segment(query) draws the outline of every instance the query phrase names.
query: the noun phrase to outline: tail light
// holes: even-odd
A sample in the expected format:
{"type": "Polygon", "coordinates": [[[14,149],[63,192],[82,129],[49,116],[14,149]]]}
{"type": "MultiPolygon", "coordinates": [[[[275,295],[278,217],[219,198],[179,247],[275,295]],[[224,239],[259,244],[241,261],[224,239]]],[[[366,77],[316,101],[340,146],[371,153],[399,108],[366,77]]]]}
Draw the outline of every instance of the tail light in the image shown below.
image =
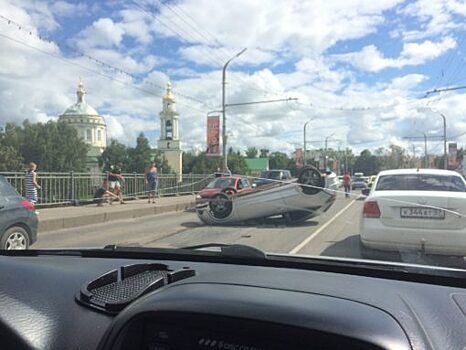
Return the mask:
{"type": "Polygon", "coordinates": [[[35,211],[35,207],[34,204],[25,199],[22,199],[20,203],[22,206],[31,211],[35,211]]]}
{"type": "Polygon", "coordinates": [[[368,218],[379,218],[381,214],[380,209],[376,201],[366,201],[365,203],[364,201],[363,213],[363,217],[368,218]]]}

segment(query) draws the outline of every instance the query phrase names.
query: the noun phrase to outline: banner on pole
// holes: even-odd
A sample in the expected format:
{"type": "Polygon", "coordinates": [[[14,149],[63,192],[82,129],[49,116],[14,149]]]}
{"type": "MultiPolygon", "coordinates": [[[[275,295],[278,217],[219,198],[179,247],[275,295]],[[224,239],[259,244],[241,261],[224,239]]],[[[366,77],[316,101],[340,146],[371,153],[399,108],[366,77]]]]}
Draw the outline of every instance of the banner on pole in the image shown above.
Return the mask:
{"type": "Polygon", "coordinates": [[[458,165],[457,162],[457,143],[449,143],[448,146],[448,166],[449,168],[456,169],[458,165]]]}
{"type": "Polygon", "coordinates": [[[207,116],[207,150],[206,154],[209,156],[220,156],[220,121],[219,116],[207,116]]]}

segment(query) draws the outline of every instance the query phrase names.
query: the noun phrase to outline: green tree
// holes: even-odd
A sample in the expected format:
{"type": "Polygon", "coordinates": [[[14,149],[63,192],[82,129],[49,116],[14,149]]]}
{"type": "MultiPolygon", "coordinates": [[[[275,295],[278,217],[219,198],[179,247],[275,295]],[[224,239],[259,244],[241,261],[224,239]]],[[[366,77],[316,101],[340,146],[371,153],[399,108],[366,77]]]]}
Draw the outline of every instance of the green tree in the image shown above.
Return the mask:
{"type": "Polygon", "coordinates": [[[24,170],[24,164],[23,159],[16,149],[10,145],[4,146],[0,141],[0,171],[4,172],[9,171],[20,171],[24,170]]]}
{"type": "Polygon", "coordinates": [[[362,172],[366,175],[371,175],[379,173],[379,161],[378,157],[374,155],[367,149],[366,149],[361,152],[359,156],[356,157],[354,165],[354,172],[362,172]]]}
{"type": "Polygon", "coordinates": [[[269,168],[272,169],[286,169],[288,168],[290,163],[290,159],[286,153],[280,152],[272,152],[269,156],[269,168]]]}
{"type": "Polygon", "coordinates": [[[269,152],[271,152],[267,149],[262,149],[261,148],[259,157],[262,158],[267,158],[269,156],[269,152]]]}
{"type": "Polygon", "coordinates": [[[244,157],[239,154],[235,153],[234,153],[228,156],[228,167],[232,173],[233,174],[237,174],[244,175],[248,173],[249,169],[244,158],[244,157]]]}
{"type": "Polygon", "coordinates": [[[2,148],[7,149],[10,156],[18,157],[19,160],[28,163],[33,161],[38,164],[40,170],[45,171],[82,171],[86,170],[86,161],[88,146],[77,134],[77,132],[73,127],[66,123],[61,121],[50,121],[46,123],[31,123],[26,119],[21,127],[13,124],[7,124],[2,132],[1,138],[2,148]]]}
{"type": "Polygon", "coordinates": [[[104,171],[110,171],[110,166],[121,163],[125,166],[128,162],[128,150],[126,146],[115,139],[111,139],[109,144],[100,156],[99,161],[100,166],[103,166],[104,171]]]}
{"type": "Polygon", "coordinates": [[[254,147],[250,147],[246,150],[245,154],[246,152],[246,157],[249,158],[256,158],[258,155],[259,151],[254,147]]]}
{"type": "Polygon", "coordinates": [[[142,173],[147,166],[151,160],[151,148],[149,144],[149,140],[145,137],[143,133],[140,133],[136,141],[136,147],[128,149],[128,160],[127,171],[132,172],[142,173]]]}

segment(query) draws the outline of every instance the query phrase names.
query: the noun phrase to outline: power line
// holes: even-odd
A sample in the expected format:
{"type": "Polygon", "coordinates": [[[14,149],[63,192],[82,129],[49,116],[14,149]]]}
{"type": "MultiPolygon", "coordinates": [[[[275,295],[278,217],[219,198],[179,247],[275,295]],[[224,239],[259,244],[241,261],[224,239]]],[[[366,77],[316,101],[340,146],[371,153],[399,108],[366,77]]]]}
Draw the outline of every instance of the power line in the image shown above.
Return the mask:
{"type": "MultiPolygon", "coordinates": [[[[138,77],[135,75],[118,67],[109,64],[101,60],[80,51],[69,47],[70,50],[74,52],[80,56],[85,57],[89,60],[105,68],[117,73],[126,75],[137,81],[138,77]]],[[[19,23],[18,23],[7,17],[0,15],[0,19],[1,18],[8,22],[9,25],[13,24],[15,26],[20,30],[24,32],[24,31],[31,36],[34,36],[40,40],[45,41],[49,43],[54,43],[57,47],[61,48],[61,45],[49,39],[46,39],[28,30],[25,30],[25,27],[19,23]]],[[[189,96],[178,91],[173,91],[174,94],[201,104],[209,108],[213,108],[204,102],[194,97],[189,96]]],[[[164,87],[158,84],[149,81],[145,81],[142,83],[158,88],[163,92],[165,89],[164,87]]]]}
{"type": "MultiPolygon", "coordinates": [[[[195,39],[192,35],[190,31],[183,28],[171,19],[170,17],[164,16],[159,12],[160,16],[156,16],[138,3],[135,1],[132,3],[139,8],[139,9],[153,17],[157,21],[163,25],[166,29],[173,33],[183,41],[187,41],[184,36],[180,32],[175,30],[173,27],[180,29],[183,31],[185,36],[189,38],[194,42],[198,42],[200,40],[195,39]],[[166,19],[172,23],[174,27],[169,26],[162,22],[159,17],[166,19]]],[[[191,46],[190,49],[195,51],[205,58],[215,66],[221,65],[220,61],[221,62],[226,61],[228,57],[226,51],[222,48],[222,44],[216,39],[214,39],[219,45],[219,50],[223,50],[227,55],[224,57],[220,56],[217,51],[208,51],[197,46],[191,46]],[[217,61],[211,57],[211,54],[216,57],[217,61]]],[[[270,94],[279,95],[283,96],[283,92],[275,92],[271,93],[269,90],[251,85],[252,84],[258,86],[257,82],[252,82],[240,76],[237,76],[238,79],[242,81],[246,84],[252,89],[265,94],[266,95],[270,94]]],[[[163,2],[159,1],[162,6],[169,8],[169,6],[163,2]]],[[[181,15],[176,14],[178,18],[181,15]]]]}
{"type": "MultiPolygon", "coordinates": [[[[106,78],[110,80],[133,88],[148,94],[158,97],[163,97],[163,94],[157,94],[152,91],[147,90],[139,87],[133,84],[129,84],[128,82],[124,81],[90,68],[65,58],[51,53],[36,47],[28,44],[23,41],[13,38],[4,34],[0,33],[0,37],[2,37],[9,40],[49,56],[62,61],[68,64],[75,66],[106,78]]],[[[198,109],[188,105],[184,105],[187,107],[194,110],[204,113],[204,111],[198,109]]]]}

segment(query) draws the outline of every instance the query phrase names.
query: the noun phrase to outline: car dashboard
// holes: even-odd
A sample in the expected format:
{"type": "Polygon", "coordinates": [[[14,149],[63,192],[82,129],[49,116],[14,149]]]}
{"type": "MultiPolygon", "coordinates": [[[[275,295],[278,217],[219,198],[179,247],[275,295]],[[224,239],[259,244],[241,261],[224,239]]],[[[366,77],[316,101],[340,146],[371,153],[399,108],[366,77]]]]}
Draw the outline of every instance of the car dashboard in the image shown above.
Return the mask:
{"type": "MultiPolygon", "coordinates": [[[[27,253],[0,257],[0,332],[3,349],[145,349],[157,350],[180,349],[440,349],[463,349],[466,345],[466,293],[463,273],[449,272],[449,277],[438,278],[441,285],[426,283],[422,278],[423,273],[418,274],[415,281],[405,278],[410,272],[400,272],[401,281],[388,268],[388,278],[377,277],[373,270],[356,267],[344,272],[344,263],[329,265],[323,260],[317,260],[313,263],[283,264],[280,257],[263,262],[253,259],[221,259],[212,254],[205,260],[201,254],[186,255],[155,254],[130,258],[128,254],[85,254],[75,251],[59,253],[27,253]],[[122,282],[122,267],[141,266],[147,264],[162,267],[167,273],[131,303],[120,308],[107,308],[113,301],[90,303],[92,281],[112,282],[110,275],[122,282]],[[177,271],[190,271],[190,273],[179,275],[177,271]]],[[[101,287],[96,287],[92,292],[101,291],[101,287]]],[[[130,293],[125,288],[118,293],[130,293]]]]}

